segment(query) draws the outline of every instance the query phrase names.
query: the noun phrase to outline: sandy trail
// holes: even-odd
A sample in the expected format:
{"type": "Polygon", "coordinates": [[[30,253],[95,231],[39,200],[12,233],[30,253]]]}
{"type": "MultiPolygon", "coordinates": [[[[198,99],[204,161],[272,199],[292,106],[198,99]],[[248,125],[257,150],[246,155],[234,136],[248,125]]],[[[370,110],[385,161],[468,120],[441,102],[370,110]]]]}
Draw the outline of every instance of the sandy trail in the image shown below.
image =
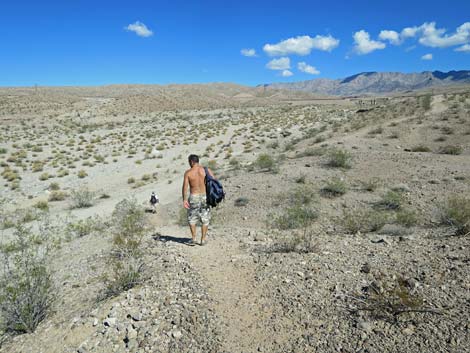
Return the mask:
{"type": "Polygon", "coordinates": [[[192,265],[192,268],[200,274],[206,283],[209,295],[214,299],[214,311],[222,323],[221,329],[224,339],[222,346],[225,353],[242,353],[265,351],[260,347],[265,347],[267,343],[273,340],[272,334],[269,330],[269,320],[272,316],[271,308],[265,303],[265,298],[262,294],[262,289],[257,286],[252,257],[242,250],[236,240],[230,237],[221,236],[220,230],[210,231],[208,237],[208,244],[204,246],[189,246],[184,244],[184,240],[189,240],[189,229],[175,226],[161,227],[161,234],[171,240],[175,246],[179,246],[192,265]]]}

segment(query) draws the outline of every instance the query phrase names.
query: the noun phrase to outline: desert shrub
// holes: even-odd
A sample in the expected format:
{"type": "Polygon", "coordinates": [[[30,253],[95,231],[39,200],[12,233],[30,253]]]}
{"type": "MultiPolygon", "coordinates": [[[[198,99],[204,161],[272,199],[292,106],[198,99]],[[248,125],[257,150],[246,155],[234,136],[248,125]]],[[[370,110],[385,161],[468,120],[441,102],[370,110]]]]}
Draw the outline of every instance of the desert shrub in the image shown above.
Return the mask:
{"type": "Polygon", "coordinates": [[[48,202],[44,200],[43,200],[36,202],[34,205],[35,208],[45,211],[47,211],[49,208],[48,202]]]}
{"type": "Polygon", "coordinates": [[[418,291],[415,280],[399,274],[387,274],[375,271],[369,275],[371,276],[368,286],[362,286],[360,294],[344,296],[352,302],[348,304],[348,311],[356,313],[360,311],[368,313],[374,319],[379,319],[396,323],[399,315],[412,312],[421,313],[432,312],[437,313],[434,309],[424,307],[425,302],[422,296],[418,291]]]}
{"type": "Polygon", "coordinates": [[[441,214],[441,219],[442,223],[450,225],[456,228],[456,235],[466,235],[470,233],[470,198],[461,196],[456,196],[456,195],[448,198],[447,202],[440,208],[441,214]]]}
{"type": "Polygon", "coordinates": [[[218,165],[216,160],[209,160],[207,164],[208,168],[209,168],[214,171],[216,171],[218,169],[218,165]]]}
{"type": "Polygon", "coordinates": [[[127,182],[128,184],[132,184],[135,183],[135,178],[133,177],[129,177],[131,178],[128,178],[127,182]]]}
{"type": "Polygon", "coordinates": [[[63,201],[67,197],[67,193],[63,191],[58,190],[54,190],[49,194],[48,201],[52,202],[57,201],[63,201]]]}
{"type": "Polygon", "coordinates": [[[278,204],[293,205],[298,205],[300,206],[304,205],[308,205],[312,203],[312,201],[316,200],[316,195],[315,190],[312,185],[308,184],[301,184],[297,186],[284,193],[279,194],[278,199],[278,204]]]}
{"type": "Polygon", "coordinates": [[[387,223],[388,219],[387,215],[382,212],[374,211],[376,210],[360,209],[350,211],[344,211],[341,219],[340,220],[340,224],[345,231],[349,233],[354,234],[360,232],[364,233],[377,231],[381,228],[387,223]]]}
{"type": "Polygon", "coordinates": [[[411,227],[417,224],[418,220],[418,216],[416,211],[408,209],[400,209],[396,214],[396,223],[397,223],[406,227],[411,227]]]}
{"type": "Polygon", "coordinates": [[[328,154],[328,158],[327,165],[331,167],[338,168],[344,168],[346,169],[351,168],[351,161],[352,157],[351,157],[350,153],[344,150],[343,150],[335,148],[329,150],[328,154]]]}
{"type": "Polygon", "coordinates": [[[108,226],[102,219],[97,216],[93,217],[89,217],[85,219],[79,220],[75,222],[71,222],[67,224],[67,228],[68,234],[77,237],[82,237],[91,234],[92,232],[104,230],[108,226]]]}
{"type": "Polygon", "coordinates": [[[305,184],[306,180],[306,175],[304,174],[299,175],[296,179],[295,177],[295,182],[299,184],[305,184]]]}
{"type": "Polygon", "coordinates": [[[382,183],[382,181],[378,178],[372,178],[368,180],[363,182],[362,181],[362,186],[363,190],[371,192],[375,191],[382,183]]]}
{"type": "Polygon", "coordinates": [[[313,232],[307,227],[303,228],[305,229],[299,231],[295,231],[288,235],[276,240],[269,248],[268,246],[267,252],[272,253],[288,253],[292,252],[301,253],[310,253],[317,252],[319,248],[314,236],[313,232]]]}
{"type": "Polygon", "coordinates": [[[147,221],[144,210],[137,203],[136,199],[124,199],[116,205],[112,215],[113,246],[109,262],[110,262],[111,272],[106,280],[106,286],[105,297],[114,296],[133,287],[142,282],[143,278],[144,263],[142,257],[142,240],[145,233],[148,229],[147,221]]]}
{"type": "Polygon", "coordinates": [[[306,227],[318,218],[318,212],[314,209],[310,207],[297,204],[297,205],[286,207],[288,208],[283,209],[282,213],[273,219],[273,226],[281,230],[295,229],[299,228],[306,227]]]}
{"type": "Polygon", "coordinates": [[[81,170],[77,172],[77,176],[80,178],[85,178],[87,175],[88,177],[88,175],[85,170],[81,170]]]}
{"type": "Polygon", "coordinates": [[[51,273],[47,265],[48,255],[48,247],[44,245],[38,246],[36,236],[21,223],[16,223],[13,242],[8,249],[4,247],[0,248],[4,270],[0,276],[0,319],[1,331],[13,333],[32,333],[43,319],[44,320],[50,309],[54,298],[54,291],[51,273]]]}
{"type": "Polygon", "coordinates": [[[299,158],[310,156],[321,156],[325,154],[326,150],[325,148],[308,148],[303,151],[298,153],[297,153],[296,157],[299,158]]]}
{"type": "Polygon", "coordinates": [[[414,152],[429,152],[432,150],[429,147],[421,144],[416,146],[415,146],[411,148],[411,151],[414,152]]]}
{"type": "Polygon", "coordinates": [[[321,194],[326,197],[337,197],[343,195],[347,192],[347,187],[344,181],[343,181],[339,178],[335,177],[330,180],[327,183],[321,190],[321,194]]]}
{"type": "Polygon", "coordinates": [[[73,209],[80,208],[87,208],[93,206],[95,201],[95,197],[96,197],[95,193],[86,188],[80,188],[80,189],[72,191],[70,195],[71,208],[73,209]]]}
{"type": "Polygon", "coordinates": [[[55,191],[60,190],[60,186],[59,183],[55,182],[53,182],[49,185],[48,189],[52,191],[55,191]]]}
{"type": "Polygon", "coordinates": [[[249,201],[249,199],[245,197],[239,197],[234,201],[234,205],[238,207],[244,207],[248,205],[249,201]]]}
{"type": "Polygon", "coordinates": [[[261,170],[265,170],[273,172],[276,172],[278,169],[277,161],[272,157],[268,154],[260,154],[257,158],[252,164],[255,169],[261,170]]]}
{"type": "Polygon", "coordinates": [[[43,181],[48,180],[51,176],[50,177],[49,173],[45,172],[46,173],[42,173],[39,178],[39,180],[43,181]]]}
{"type": "Polygon", "coordinates": [[[420,104],[422,108],[426,111],[430,110],[431,108],[431,102],[432,98],[430,94],[428,94],[422,97],[421,96],[420,104]]]}
{"type": "Polygon", "coordinates": [[[232,166],[232,169],[237,170],[235,169],[239,169],[240,165],[240,161],[236,158],[232,158],[229,160],[229,164],[231,168],[232,166]]]}
{"type": "Polygon", "coordinates": [[[460,155],[463,151],[463,150],[461,146],[453,145],[446,145],[448,146],[444,146],[439,149],[439,153],[441,154],[456,155],[460,155]]]}
{"type": "Polygon", "coordinates": [[[399,192],[391,190],[388,191],[388,192],[383,195],[381,200],[376,203],[376,207],[381,209],[390,210],[398,210],[402,206],[403,200],[403,195],[399,192]]]}

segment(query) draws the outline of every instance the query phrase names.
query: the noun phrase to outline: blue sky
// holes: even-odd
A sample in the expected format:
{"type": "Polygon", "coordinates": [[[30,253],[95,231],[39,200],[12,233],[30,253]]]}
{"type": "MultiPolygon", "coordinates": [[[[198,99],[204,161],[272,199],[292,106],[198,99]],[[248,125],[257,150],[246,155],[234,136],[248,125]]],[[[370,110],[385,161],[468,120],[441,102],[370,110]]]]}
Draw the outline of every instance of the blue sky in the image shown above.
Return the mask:
{"type": "Polygon", "coordinates": [[[414,72],[434,70],[470,69],[470,1],[464,0],[442,2],[404,0],[386,1],[230,1],[122,1],[116,0],[28,1],[4,1],[0,8],[0,86],[59,85],[95,85],[119,83],[184,83],[229,82],[250,85],[273,82],[297,81],[318,78],[339,78],[365,71],[391,71],[414,72]]]}

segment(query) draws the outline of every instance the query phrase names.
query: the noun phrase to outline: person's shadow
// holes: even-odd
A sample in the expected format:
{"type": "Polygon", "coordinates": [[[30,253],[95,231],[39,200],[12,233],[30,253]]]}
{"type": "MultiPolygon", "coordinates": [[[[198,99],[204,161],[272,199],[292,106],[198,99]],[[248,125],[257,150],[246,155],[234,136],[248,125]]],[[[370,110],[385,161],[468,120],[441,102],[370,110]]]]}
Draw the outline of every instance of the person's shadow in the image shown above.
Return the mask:
{"type": "Polygon", "coordinates": [[[152,236],[155,241],[166,242],[173,242],[186,245],[192,245],[191,240],[193,239],[189,238],[184,238],[167,235],[163,235],[160,233],[156,233],[156,234],[152,236]]]}

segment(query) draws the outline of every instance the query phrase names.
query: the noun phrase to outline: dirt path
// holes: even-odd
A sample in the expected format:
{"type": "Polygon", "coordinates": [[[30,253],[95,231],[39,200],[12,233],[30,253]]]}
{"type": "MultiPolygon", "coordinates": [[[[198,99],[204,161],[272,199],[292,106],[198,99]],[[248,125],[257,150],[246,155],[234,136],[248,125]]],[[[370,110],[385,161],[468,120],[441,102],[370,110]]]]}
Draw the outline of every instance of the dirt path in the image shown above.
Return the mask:
{"type": "MultiPolygon", "coordinates": [[[[198,272],[206,282],[208,292],[214,300],[215,304],[213,309],[223,324],[221,328],[225,338],[223,344],[223,352],[230,353],[242,353],[266,351],[266,347],[270,345],[273,340],[271,326],[268,322],[273,316],[270,306],[266,303],[266,299],[262,294],[262,290],[257,284],[252,257],[241,249],[238,242],[234,239],[229,237],[223,237],[219,234],[213,232],[208,236],[209,241],[206,246],[188,246],[175,241],[175,246],[179,246],[193,265],[193,269],[198,272]]],[[[163,234],[170,234],[176,238],[188,238],[188,229],[172,226],[163,228],[163,234]]],[[[276,337],[278,342],[283,338],[276,337]]]]}

